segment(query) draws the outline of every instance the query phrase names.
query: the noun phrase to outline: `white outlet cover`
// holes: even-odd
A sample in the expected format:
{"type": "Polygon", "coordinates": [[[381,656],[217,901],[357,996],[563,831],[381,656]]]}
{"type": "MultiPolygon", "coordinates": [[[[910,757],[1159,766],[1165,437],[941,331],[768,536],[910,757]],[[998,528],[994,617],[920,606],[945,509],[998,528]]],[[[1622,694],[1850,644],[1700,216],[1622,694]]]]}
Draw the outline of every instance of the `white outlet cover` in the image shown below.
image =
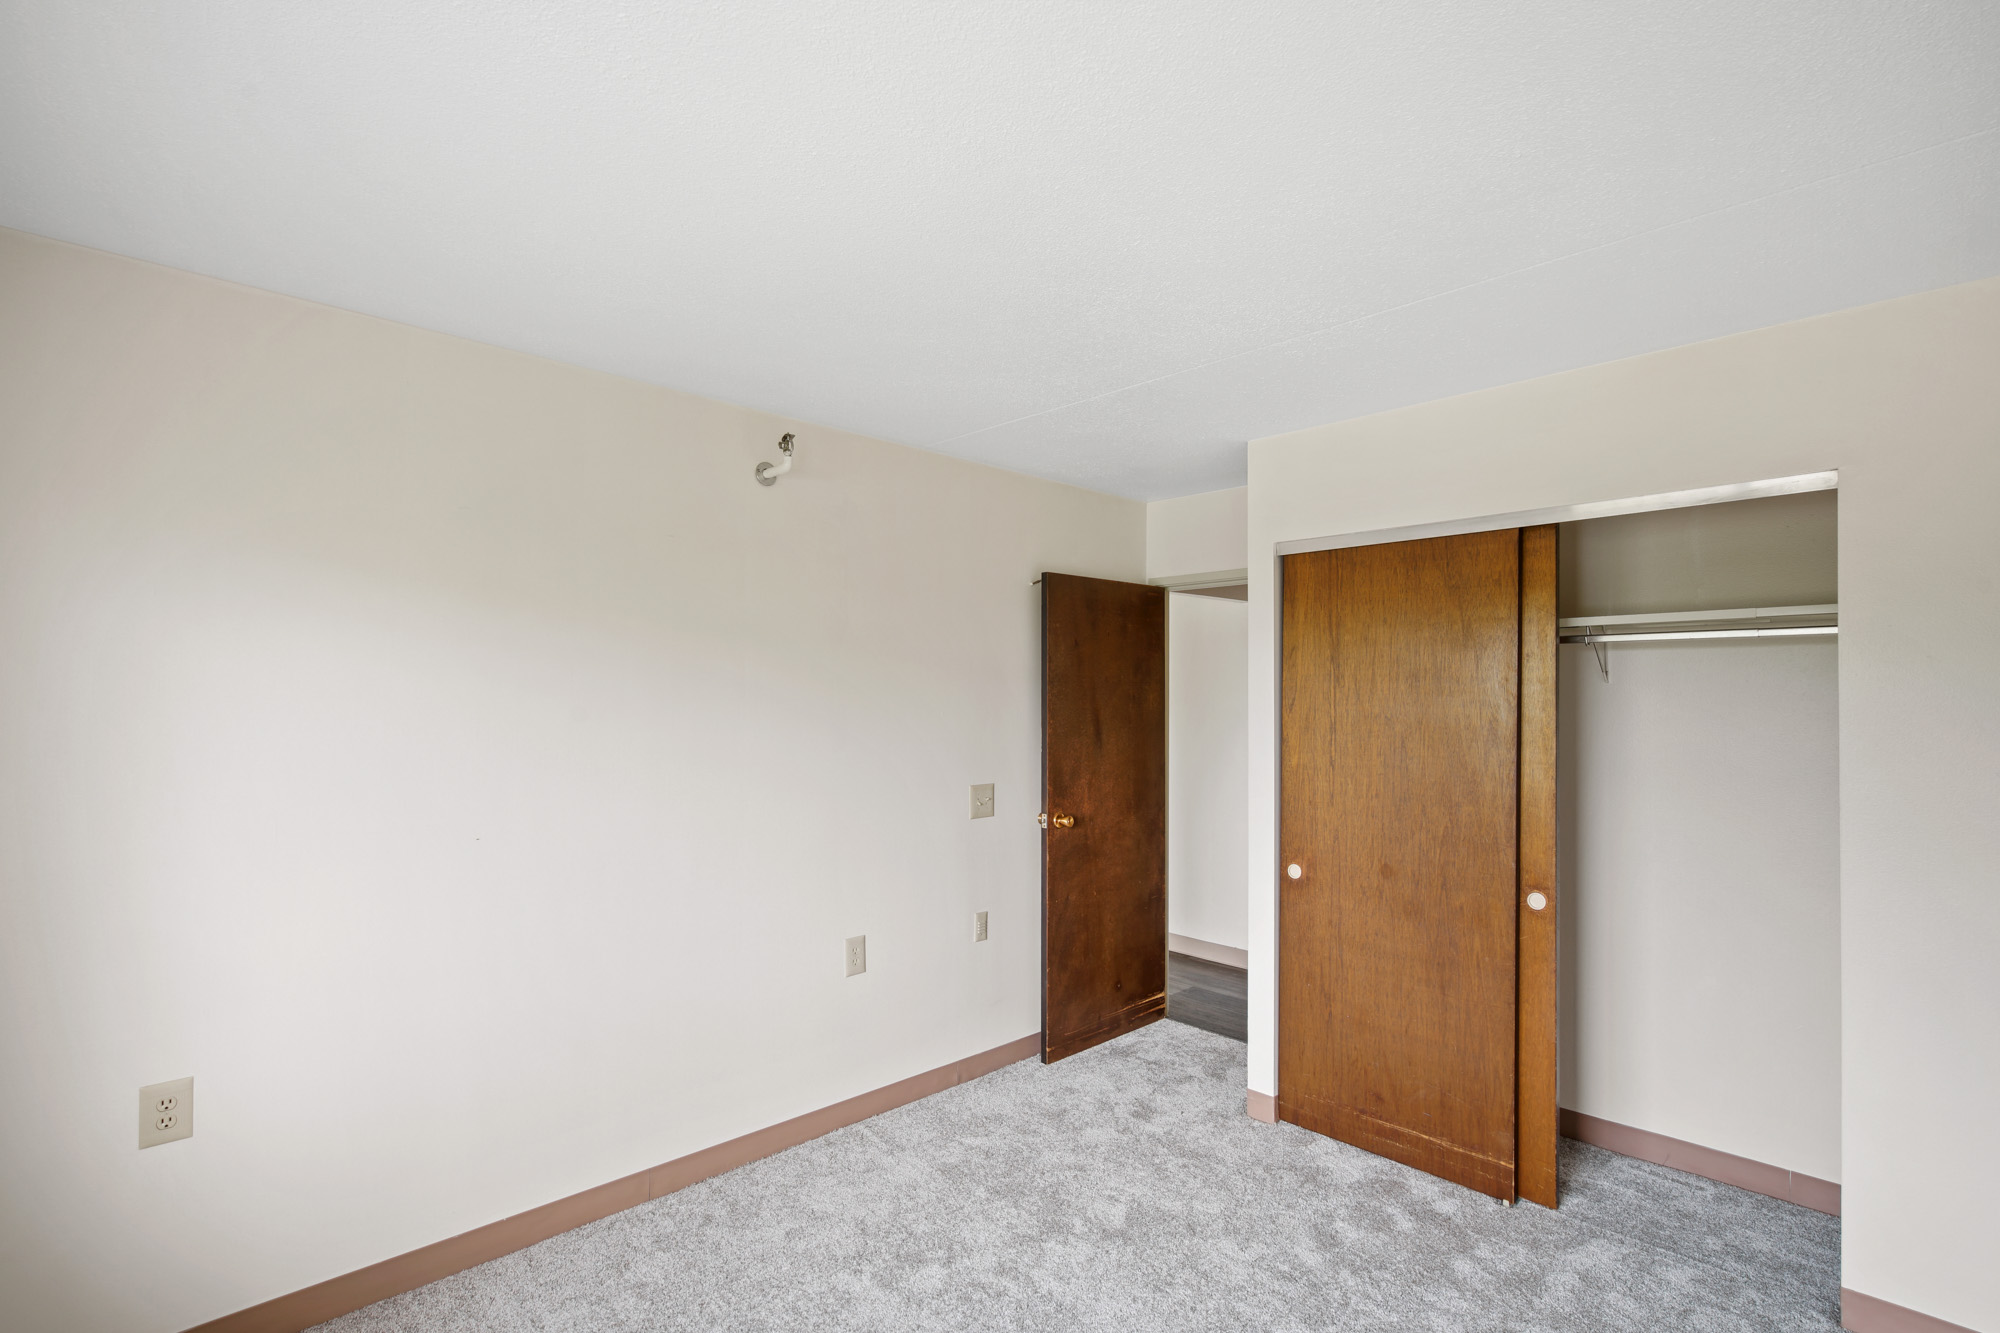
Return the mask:
{"type": "Polygon", "coordinates": [[[988,912],[984,911],[974,913],[974,942],[985,942],[988,938],[988,912]]]}
{"type": "Polygon", "coordinates": [[[845,956],[846,968],[845,975],[849,977],[866,972],[866,936],[849,937],[845,942],[845,956]]]}
{"type": "Polygon", "coordinates": [[[143,1149],[190,1137],[193,1132],[193,1077],[185,1078],[142,1087],[139,1091],[139,1148],[143,1149]]]}
{"type": "Polygon", "coordinates": [[[994,783],[984,783],[971,785],[971,818],[975,819],[992,817],[994,813],[994,783]]]}

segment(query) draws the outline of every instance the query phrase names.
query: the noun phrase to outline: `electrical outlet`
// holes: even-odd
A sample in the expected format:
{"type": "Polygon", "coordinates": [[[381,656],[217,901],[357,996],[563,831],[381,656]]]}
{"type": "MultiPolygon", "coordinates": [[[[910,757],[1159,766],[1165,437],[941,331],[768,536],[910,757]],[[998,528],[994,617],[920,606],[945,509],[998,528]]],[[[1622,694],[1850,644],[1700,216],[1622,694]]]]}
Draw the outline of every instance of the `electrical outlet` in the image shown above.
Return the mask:
{"type": "Polygon", "coordinates": [[[845,942],[845,974],[849,977],[866,972],[866,936],[849,937],[845,942]]]}
{"type": "Polygon", "coordinates": [[[985,910],[974,913],[974,942],[985,942],[988,938],[988,914],[985,910]]]}
{"type": "Polygon", "coordinates": [[[971,791],[971,818],[975,819],[992,817],[994,813],[994,783],[972,784],[971,791]]]}
{"type": "Polygon", "coordinates": [[[192,1136],[193,1129],[192,1104],[193,1078],[189,1077],[144,1087],[139,1090],[139,1148],[143,1149],[192,1136]]]}

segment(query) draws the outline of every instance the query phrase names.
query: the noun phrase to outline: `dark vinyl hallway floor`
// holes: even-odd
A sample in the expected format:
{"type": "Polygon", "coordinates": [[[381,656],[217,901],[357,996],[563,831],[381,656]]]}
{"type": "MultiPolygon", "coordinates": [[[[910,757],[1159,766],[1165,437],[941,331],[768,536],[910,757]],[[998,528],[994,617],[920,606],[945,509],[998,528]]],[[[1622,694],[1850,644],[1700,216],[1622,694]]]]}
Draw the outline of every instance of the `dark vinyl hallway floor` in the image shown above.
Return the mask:
{"type": "Polygon", "coordinates": [[[1168,955],[1167,1017],[1237,1041],[1247,1041],[1247,973],[1241,969],[1171,951],[1168,955]]]}

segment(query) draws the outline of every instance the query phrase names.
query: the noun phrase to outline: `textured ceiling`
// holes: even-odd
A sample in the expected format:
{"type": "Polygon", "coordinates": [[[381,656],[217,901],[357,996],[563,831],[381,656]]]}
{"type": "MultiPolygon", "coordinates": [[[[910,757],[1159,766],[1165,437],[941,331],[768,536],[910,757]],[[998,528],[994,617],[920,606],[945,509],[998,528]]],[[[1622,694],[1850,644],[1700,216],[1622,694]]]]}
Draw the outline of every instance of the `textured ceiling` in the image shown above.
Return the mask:
{"type": "Polygon", "coordinates": [[[563,3],[546,0],[136,3],[0,0],[0,224],[1142,499],[1240,485],[1247,439],[2000,273],[2000,3],[1795,2],[1128,3],[563,3]]]}

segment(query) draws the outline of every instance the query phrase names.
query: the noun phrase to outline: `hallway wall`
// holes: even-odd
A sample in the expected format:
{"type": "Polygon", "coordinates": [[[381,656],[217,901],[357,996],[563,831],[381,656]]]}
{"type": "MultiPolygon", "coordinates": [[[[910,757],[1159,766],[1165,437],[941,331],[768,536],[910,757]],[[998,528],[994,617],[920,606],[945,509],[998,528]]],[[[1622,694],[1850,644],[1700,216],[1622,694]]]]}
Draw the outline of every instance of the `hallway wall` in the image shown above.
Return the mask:
{"type": "Polygon", "coordinates": [[[1247,948],[1247,904],[1242,875],[1248,837],[1243,800],[1247,746],[1244,703],[1247,697],[1247,603],[1238,600],[1190,594],[1169,595],[1169,723],[1168,898],[1169,932],[1238,951],[1247,948]]]}

